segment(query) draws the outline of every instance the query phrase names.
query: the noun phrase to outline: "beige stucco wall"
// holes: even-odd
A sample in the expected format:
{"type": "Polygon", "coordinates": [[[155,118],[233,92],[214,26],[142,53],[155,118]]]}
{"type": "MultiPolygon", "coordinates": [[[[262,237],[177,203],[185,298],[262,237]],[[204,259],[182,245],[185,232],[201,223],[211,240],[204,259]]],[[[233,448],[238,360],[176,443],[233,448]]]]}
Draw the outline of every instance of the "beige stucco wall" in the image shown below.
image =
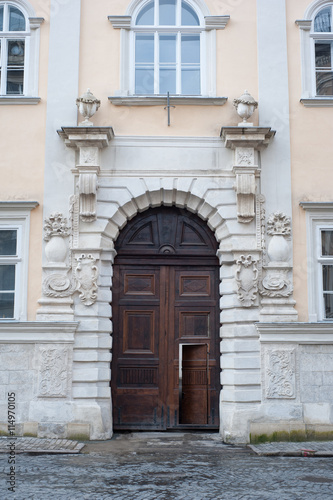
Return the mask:
{"type": "Polygon", "coordinates": [[[31,212],[28,291],[28,320],[34,320],[37,302],[41,295],[42,218],[43,192],[44,185],[45,141],[45,131],[47,82],[49,23],[48,16],[50,0],[34,0],[30,2],[35,9],[36,17],[44,17],[45,20],[40,29],[40,42],[39,95],[41,101],[36,105],[1,105],[0,136],[2,140],[2,145],[0,161],[1,176],[0,191],[0,199],[4,201],[19,201],[23,200],[38,201],[40,205],[31,212]]]}
{"type": "Polygon", "coordinates": [[[221,125],[236,125],[238,121],[232,103],[233,99],[240,96],[246,87],[255,96],[257,96],[257,84],[256,17],[256,0],[247,0],[237,7],[235,2],[225,10],[225,4],[218,1],[206,2],[211,15],[224,15],[228,14],[232,16],[225,30],[217,30],[217,96],[227,96],[229,101],[223,106],[191,106],[179,105],[171,111],[171,126],[167,127],[167,113],[163,106],[135,107],[113,106],[106,97],[113,95],[119,88],[120,46],[121,30],[113,28],[106,16],[111,15],[125,15],[129,2],[118,0],[111,3],[107,0],[99,0],[99,9],[95,8],[94,3],[89,0],[82,0],[80,62],[80,93],[84,92],[88,86],[101,101],[101,107],[94,118],[94,124],[106,126],[112,125],[116,135],[171,136],[219,136],[221,125]],[[103,76],[101,79],[101,69],[103,69],[103,76]]]}
{"type": "Polygon", "coordinates": [[[297,306],[300,321],[308,321],[307,265],[306,238],[306,224],[305,211],[298,205],[302,201],[332,201],[333,170],[331,166],[332,159],[331,146],[333,133],[332,108],[309,108],[300,103],[301,93],[301,58],[300,29],[295,23],[295,19],[303,19],[306,8],[311,3],[307,0],[299,0],[295,2],[287,2],[287,19],[288,55],[290,98],[291,163],[292,167],[293,217],[294,245],[294,282],[295,290],[294,297],[297,302],[297,306]]]}

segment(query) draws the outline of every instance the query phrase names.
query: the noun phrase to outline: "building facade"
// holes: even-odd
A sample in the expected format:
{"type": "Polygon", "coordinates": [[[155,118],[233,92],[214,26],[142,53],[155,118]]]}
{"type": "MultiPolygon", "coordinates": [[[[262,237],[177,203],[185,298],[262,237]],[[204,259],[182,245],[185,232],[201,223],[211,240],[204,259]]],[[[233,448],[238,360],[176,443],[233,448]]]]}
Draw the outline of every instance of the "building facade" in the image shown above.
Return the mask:
{"type": "Polygon", "coordinates": [[[88,0],[13,0],[0,2],[1,79],[0,91],[2,151],[0,197],[0,362],[1,432],[8,433],[7,410],[9,392],[15,394],[16,434],[108,440],[116,429],[219,429],[223,441],[245,443],[260,436],[323,437],[333,433],[333,279],[333,212],[331,158],[333,87],[332,48],[332,1],[284,0],[99,0],[98,6],[88,0]]]}

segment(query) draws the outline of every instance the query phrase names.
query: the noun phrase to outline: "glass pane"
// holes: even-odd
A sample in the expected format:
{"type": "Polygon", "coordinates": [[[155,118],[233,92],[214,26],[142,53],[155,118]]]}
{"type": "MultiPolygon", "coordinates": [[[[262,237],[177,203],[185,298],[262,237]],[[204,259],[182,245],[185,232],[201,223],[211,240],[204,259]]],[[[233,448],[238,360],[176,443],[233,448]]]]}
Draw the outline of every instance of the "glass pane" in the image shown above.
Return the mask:
{"type": "Polygon", "coordinates": [[[161,94],[165,94],[169,91],[171,95],[176,93],[176,69],[172,69],[162,68],[160,71],[159,75],[160,81],[160,86],[159,93],[161,94]]]}
{"type": "Polygon", "coordinates": [[[318,41],[315,45],[315,64],[317,68],[322,67],[326,67],[331,68],[331,46],[332,42],[318,43],[318,41]]]}
{"type": "Polygon", "coordinates": [[[136,34],[135,55],[135,59],[136,63],[154,63],[154,34],[141,34],[136,34]]]}
{"type": "Polygon", "coordinates": [[[23,14],[20,10],[15,7],[9,7],[9,31],[25,31],[26,27],[25,18],[23,14]]]}
{"type": "Polygon", "coordinates": [[[136,69],[135,74],[135,94],[154,94],[154,72],[153,68],[142,68],[136,69]]]}
{"type": "Polygon", "coordinates": [[[23,94],[23,90],[24,72],[23,70],[8,70],[7,75],[7,94],[10,95],[14,95],[23,94]]]}
{"type": "Polygon", "coordinates": [[[181,60],[182,64],[185,63],[200,63],[200,35],[182,35],[181,44],[181,60]]]}
{"type": "Polygon", "coordinates": [[[136,20],[136,25],[154,25],[154,2],[151,2],[143,8],[139,13],[136,20]]]}
{"type": "Polygon", "coordinates": [[[322,266],[323,274],[323,290],[324,292],[333,291],[333,266],[329,265],[324,265],[322,266]]]}
{"type": "Polygon", "coordinates": [[[169,25],[174,26],[176,23],[176,0],[159,0],[159,24],[162,25],[169,25]]]}
{"type": "Polygon", "coordinates": [[[200,95],[200,69],[193,69],[183,68],[181,74],[181,81],[182,89],[181,93],[184,95],[200,95]]]}
{"type": "Polygon", "coordinates": [[[317,32],[331,32],[331,7],[327,7],[323,9],[316,15],[316,16],[314,20],[314,31],[317,32]]]}
{"type": "Polygon", "coordinates": [[[321,231],[321,235],[322,251],[321,255],[325,256],[329,255],[333,256],[333,231],[329,230],[323,230],[325,231],[321,231]]]}
{"type": "Polygon", "coordinates": [[[8,40],[8,66],[24,66],[24,54],[25,42],[22,40],[8,40]]]}
{"type": "Polygon", "coordinates": [[[160,56],[159,54],[159,59],[160,63],[175,63],[176,61],[176,35],[160,35],[159,48],[160,56]]]}
{"type": "Polygon", "coordinates": [[[4,7],[2,6],[0,6],[0,31],[3,31],[3,19],[4,7]]]}
{"type": "Polygon", "coordinates": [[[182,0],[181,17],[181,24],[184,25],[198,26],[200,23],[199,24],[199,19],[197,15],[193,9],[186,3],[182,0]]]}
{"type": "Polygon", "coordinates": [[[9,291],[15,290],[15,265],[0,265],[0,290],[4,290],[9,291]]]}
{"type": "Polygon", "coordinates": [[[325,318],[329,319],[333,319],[333,295],[331,294],[324,294],[325,315],[325,318]]]}
{"type": "Polygon", "coordinates": [[[11,256],[12,256],[16,255],[17,239],[17,231],[15,230],[0,230],[0,255],[11,256]]]}
{"type": "Polygon", "coordinates": [[[8,318],[14,318],[14,293],[0,293],[0,317],[1,319],[8,318]]]}
{"type": "Polygon", "coordinates": [[[316,81],[317,95],[333,95],[333,72],[322,72],[318,71],[317,73],[316,71],[316,81]]]}

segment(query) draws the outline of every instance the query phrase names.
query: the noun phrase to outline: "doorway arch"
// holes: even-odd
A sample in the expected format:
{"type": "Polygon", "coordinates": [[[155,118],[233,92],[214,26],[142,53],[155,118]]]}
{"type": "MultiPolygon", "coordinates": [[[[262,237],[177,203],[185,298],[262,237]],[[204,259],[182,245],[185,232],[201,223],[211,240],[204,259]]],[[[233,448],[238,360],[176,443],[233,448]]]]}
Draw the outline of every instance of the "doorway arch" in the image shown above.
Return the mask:
{"type": "Polygon", "coordinates": [[[216,254],[218,245],[213,233],[198,216],[183,209],[161,206],[139,214],[130,221],[121,232],[115,244],[117,255],[114,263],[113,290],[113,343],[112,376],[113,423],[114,429],[134,429],[219,428],[219,264],[216,254]]]}

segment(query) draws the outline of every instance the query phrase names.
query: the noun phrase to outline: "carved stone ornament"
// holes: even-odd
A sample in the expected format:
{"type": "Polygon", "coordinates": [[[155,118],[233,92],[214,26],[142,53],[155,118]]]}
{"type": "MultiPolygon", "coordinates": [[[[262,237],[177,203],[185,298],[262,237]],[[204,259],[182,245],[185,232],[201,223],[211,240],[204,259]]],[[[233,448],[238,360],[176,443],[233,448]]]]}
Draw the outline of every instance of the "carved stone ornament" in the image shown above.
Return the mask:
{"type": "Polygon", "coordinates": [[[261,295],[267,297],[275,298],[282,297],[289,297],[293,292],[293,287],[291,282],[287,277],[288,270],[268,269],[265,277],[262,283],[262,289],[260,292],[261,295]]]}
{"type": "Polygon", "coordinates": [[[237,214],[238,222],[245,223],[249,223],[254,219],[255,215],[255,197],[256,187],[255,176],[252,168],[248,170],[250,171],[247,171],[246,167],[240,167],[238,166],[233,168],[236,175],[236,183],[235,188],[237,196],[237,214]]]}
{"type": "Polygon", "coordinates": [[[277,349],[267,351],[265,379],[266,397],[271,399],[275,398],[284,399],[288,399],[295,398],[295,349],[285,350],[277,349]]]}
{"type": "Polygon", "coordinates": [[[238,298],[244,307],[248,307],[252,306],[257,297],[258,289],[258,274],[257,263],[253,260],[251,255],[245,256],[241,255],[237,262],[236,276],[236,280],[238,287],[238,298]]]}
{"type": "Polygon", "coordinates": [[[55,347],[51,348],[41,347],[39,352],[40,360],[39,373],[38,396],[41,397],[67,397],[68,375],[67,373],[69,364],[68,361],[69,354],[67,348],[63,348],[55,347]]]}
{"type": "Polygon", "coordinates": [[[94,173],[81,173],[79,177],[80,208],[80,217],[82,221],[87,222],[91,222],[96,220],[96,204],[97,182],[97,175],[94,173]]]}
{"type": "Polygon", "coordinates": [[[44,240],[49,241],[53,236],[57,236],[64,237],[69,236],[70,232],[70,227],[66,224],[68,224],[67,218],[64,217],[62,213],[54,213],[44,220],[44,240]]]}
{"type": "Polygon", "coordinates": [[[90,254],[81,254],[77,259],[77,266],[75,270],[75,277],[77,281],[77,289],[80,294],[80,300],[87,306],[92,305],[96,302],[97,298],[97,294],[98,286],[97,288],[98,269],[96,265],[96,259],[90,254]]]}
{"type": "Polygon", "coordinates": [[[254,148],[243,148],[240,147],[236,148],[236,165],[243,166],[249,166],[254,165],[254,148]]]}
{"type": "Polygon", "coordinates": [[[234,99],[233,103],[239,116],[243,119],[243,122],[244,126],[249,125],[248,123],[247,125],[247,119],[251,117],[254,111],[258,106],[258,102],[251,96],[247,90],[246,89],[240,98],[234,99]]]}
{"type": "Polygon", "coordinates": [[[289,236],[291,233],[291,220],[288,216],[281,212],[275,212],[268,217],[267,224],[267,235],[276,235],[289,236]]]}
{"type": "Polygon", "coordinates": [[[89,126],[93,126],[93,123],[88,120],[96,113],[96,112],[100,106],[101,102],[92,94],[89,87],[86,92],[80,97],[76,99],[76,104],[81,115],[84,117],[84,121],[81,122],[80,125],[85,127],[89,126]]]}
{"type": "Polygon", "coordinates": [[[53,273],[46,277],[43,283],[43,295],[49,297],[57,297],[61,298],[70,296],[74,293],[76,289],[76,285],[75,281],[70,278],[67,274],[59,273],[53,273]]]}

